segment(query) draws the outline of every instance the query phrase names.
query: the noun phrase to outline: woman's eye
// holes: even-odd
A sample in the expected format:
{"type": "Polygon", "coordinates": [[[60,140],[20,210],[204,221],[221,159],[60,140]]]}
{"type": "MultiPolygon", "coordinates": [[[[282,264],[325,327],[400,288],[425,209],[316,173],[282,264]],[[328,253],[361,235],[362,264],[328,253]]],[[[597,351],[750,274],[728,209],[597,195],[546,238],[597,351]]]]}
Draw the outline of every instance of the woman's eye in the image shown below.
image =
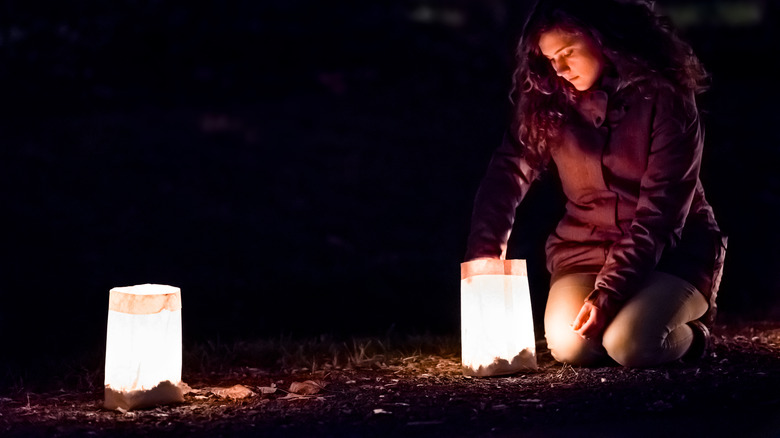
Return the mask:
{"type": "Polygon", "coordinates": [[[573,49],[566,50],[563,54],[564,57],[568,57],[572,55],[573,51],[573,49]]]}

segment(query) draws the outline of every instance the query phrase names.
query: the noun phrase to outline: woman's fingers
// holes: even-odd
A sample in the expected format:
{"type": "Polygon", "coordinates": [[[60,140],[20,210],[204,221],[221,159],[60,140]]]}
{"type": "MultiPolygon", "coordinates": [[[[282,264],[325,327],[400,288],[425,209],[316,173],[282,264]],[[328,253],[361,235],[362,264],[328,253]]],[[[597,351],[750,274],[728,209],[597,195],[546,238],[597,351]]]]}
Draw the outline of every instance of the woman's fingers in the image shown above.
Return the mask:
{"type": "Polygon", "coordinates": [[[599,309],[594,306],[590,305],[588,310],[589,316],[587,321],[576,332],[585,339],[588,339],[601,336],[605,325],[605,320],[599,309]]]}
{"type": "Polygon", "coordinates": [[[589,321],[590,317],[590,308],[589,303],[585,303],[579,312],[572,324],[572,329],[575,331],[579,331],[583,326],[585,324],[589,321]]]}

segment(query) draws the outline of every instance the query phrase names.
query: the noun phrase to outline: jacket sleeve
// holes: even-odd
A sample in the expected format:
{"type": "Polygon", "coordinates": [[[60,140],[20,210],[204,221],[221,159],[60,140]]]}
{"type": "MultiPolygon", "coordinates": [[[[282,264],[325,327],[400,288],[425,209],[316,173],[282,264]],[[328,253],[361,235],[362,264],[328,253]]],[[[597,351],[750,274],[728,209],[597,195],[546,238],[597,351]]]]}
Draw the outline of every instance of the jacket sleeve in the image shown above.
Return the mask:
{"type": "Polygon", "coordinates": [[[635,216],[627,233],[612,245],[607,254],[606,262],[597,277],[594,291],[587,298],[611,319],[623,304],[637,289],[650,272],[654,270],[665,248],[677,246],[693,199],[698,180],[702,154],[703,142],[699,119],[692,96],[686,99],[677,96],[670,90],[663,89],[658,92],[655,103],[647,167],[641,179],[639,196],[635,216]]]}
{"type": "Polygon", "coordinates": [[[505,258],[507,242],[514,222],[516,210],[537,174],[520,155],[518,145],[505,133],[501,146],[494,152],[486,174],[479,187],[475,198],[469,237],[467,242],[466,261],[478,258],[505,258]]]}

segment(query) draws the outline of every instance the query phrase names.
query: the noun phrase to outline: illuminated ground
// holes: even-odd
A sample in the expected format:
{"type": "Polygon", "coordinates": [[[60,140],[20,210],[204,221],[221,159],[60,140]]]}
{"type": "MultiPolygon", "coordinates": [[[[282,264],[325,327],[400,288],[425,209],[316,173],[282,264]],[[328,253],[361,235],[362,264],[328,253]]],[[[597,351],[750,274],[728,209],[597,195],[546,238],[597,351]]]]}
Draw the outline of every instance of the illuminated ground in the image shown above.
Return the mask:
{"type": "Polygon", "coordinates": [[[545,351],[540,354],[540,372],[501,378],[473,379],[462,377],[454,344],[442,348],[437,356],[420,351],[407,357],[402,352],[368,353],[374,349],[346,348],[353,356],[344,359],[337,353],[311,358],[314,372],[309,368],[286,368],[277,365],[294,363],[289,356],[267,368],[225,365],[244,362],[253,355],[251,345],[235,346],[230,351],[207,345],[201,353],[212,352],[210,361],[197,372],[185,372],[185,379],[197,392],[188,394],[184,404],[127,413],[103,410],[96,375],[69,388],[43,393],[27,393],[22,387],[0,398],[0,435],[5,437],[40,436],[237,436],[537,436],[541,437],[598,436],[631,437],[685,436],[780,437],[780,323],[720,328],[710,355],[697,365],[674,364],[654,369],[633,370],[616,367],[584,369],[556,364],[545,351]],[[259,394],[239,400],[218,397],[204,389],[210,387],[228,387],[239,383],[259,394]],[[287,394],[293,382],[315,381],[324,388],[305,397],[287,394]],[[260,394],[272,386],[277,388],[273,394],[260,394]]]}

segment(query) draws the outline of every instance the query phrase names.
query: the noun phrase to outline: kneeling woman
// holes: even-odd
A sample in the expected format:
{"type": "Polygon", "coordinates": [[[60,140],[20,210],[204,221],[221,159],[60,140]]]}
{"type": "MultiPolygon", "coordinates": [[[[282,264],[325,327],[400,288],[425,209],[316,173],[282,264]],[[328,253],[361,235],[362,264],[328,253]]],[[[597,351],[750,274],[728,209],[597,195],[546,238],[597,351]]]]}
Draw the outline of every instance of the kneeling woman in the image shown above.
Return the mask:
{"type": "Polygon", "coordinates": [[[544,323],[548,346],[556,361],[589,366],[610,357],[624,366],[643,367],[703,355],[709,334],[706,323],[711,319],[726,247],[699,179],[703,142],[703,133],[694,95],[702,89],[706,74],[689,46],[682,42],[646,2],[607,0],[543,0],[536,4],[525,26],[517,50],[517,64],[512,95],[515,111],[510,130],[492,159],[476,196],[466,259],[503,258],[517,207],[534,181],[545,172],[557,172],[567,201],[565,214],[546,242],[547,266],[552,275],[544,323]]]}

